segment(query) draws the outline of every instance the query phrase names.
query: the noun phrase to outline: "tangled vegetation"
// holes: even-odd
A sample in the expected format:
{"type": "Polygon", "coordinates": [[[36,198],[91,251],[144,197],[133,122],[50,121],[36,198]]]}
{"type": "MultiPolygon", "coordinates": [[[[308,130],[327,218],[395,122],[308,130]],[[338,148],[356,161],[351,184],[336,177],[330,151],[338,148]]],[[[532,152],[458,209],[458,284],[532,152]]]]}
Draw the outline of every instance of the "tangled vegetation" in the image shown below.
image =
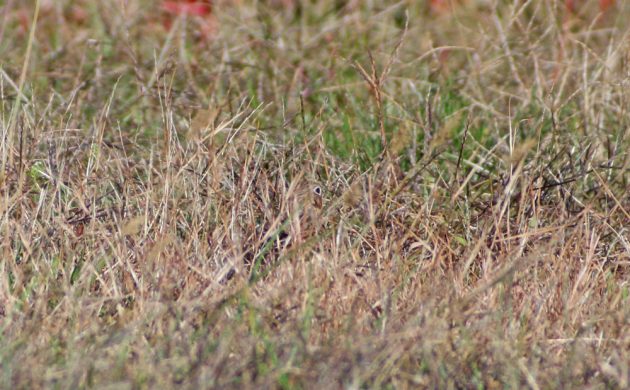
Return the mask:
{"type": "Polygon", "coordinates": [[[331,388],[627,388],[630,384],[630,169],[629,6],[621,2],[599,14],[596,1],[585,1],[582,10],[569,9],[559,0],[455,2],[440,10],[416,1],[214,1],[209,15],[173,15],[149,0],[109,1],[7,1],[0,19],[0,254],[0,388],[210,388],[214,387],[331,388]]]}

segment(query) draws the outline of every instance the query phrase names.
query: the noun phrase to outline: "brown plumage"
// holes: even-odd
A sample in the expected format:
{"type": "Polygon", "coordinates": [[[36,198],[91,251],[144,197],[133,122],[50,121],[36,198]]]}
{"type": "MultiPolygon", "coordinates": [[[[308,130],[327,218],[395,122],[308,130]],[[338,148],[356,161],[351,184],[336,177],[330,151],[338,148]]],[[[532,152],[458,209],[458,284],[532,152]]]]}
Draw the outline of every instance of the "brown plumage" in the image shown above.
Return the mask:
{"type": "Polygon", "coordinates": [[[279,211],[282,215],[283,220],[268,231],[268,237],[250,260],[246,263],[251,264],[256,257],[262,255],[265,263],[273,262],[283,250],[289,247],[299,248],[299,244],[316,235],[320,229],[322,222],[323,188],[314,180],[307,180],[299,175],[286,190],[282,191],[279,200],[279,211]]]}
{"type": "Polygon", "coordinates": [[[323,189],[316,181],[303,179],[299,178],[296,182],[292,183],[287,192],[287,208],[290,221],[290,234],[293,238],[293,241],[299,242],[317,233],[321,227],[322,221],[323,195],[323,189]]]}

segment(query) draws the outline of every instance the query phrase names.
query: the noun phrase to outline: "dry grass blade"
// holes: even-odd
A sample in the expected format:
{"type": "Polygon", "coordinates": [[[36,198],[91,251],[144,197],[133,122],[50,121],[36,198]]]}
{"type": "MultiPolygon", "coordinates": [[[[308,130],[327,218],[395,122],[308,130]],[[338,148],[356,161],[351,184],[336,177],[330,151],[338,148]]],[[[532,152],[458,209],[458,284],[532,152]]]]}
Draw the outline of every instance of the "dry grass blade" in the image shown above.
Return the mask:
{"type": "Polygon", "coordinates": [[[5,2],[0,29],[0,118],[3,173],[0,189],[0,362],[0,388],[626,388],[630,382],[630,268],[629,129],[626,49],[630,8],[620,3],[599,18],[588,17],[588,8],[569,13],[561,2],[506,2],[450,1],[448,7],[405,1],[213,1],[203,15],[168,18],[162,8],[200,6],[186,1],[75,2],[5,2]]]}

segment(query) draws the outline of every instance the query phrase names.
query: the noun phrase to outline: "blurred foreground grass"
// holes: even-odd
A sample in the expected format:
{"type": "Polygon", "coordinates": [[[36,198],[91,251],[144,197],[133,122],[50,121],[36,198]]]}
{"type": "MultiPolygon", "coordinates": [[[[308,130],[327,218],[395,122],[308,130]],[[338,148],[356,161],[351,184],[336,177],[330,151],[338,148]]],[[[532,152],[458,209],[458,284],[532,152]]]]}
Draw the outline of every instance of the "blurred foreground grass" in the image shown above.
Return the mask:
{"type": "Polygon", "coordinates": [[[581,14],[569,14],[561,1],[497,2],[472,0],[449,13],[435,13],[419,1],[216,1],[211,17],[168,19],[155,1],[42,1],[34,38],[28,39],[36,2],[5,1],[0,28],[0,127],[2,131],[0,185],[0,363],[0,388],[168,388],[172,387],[389,388],[625,388],[630,384],[630,265],[629,130],[628,5],[619,3],[605,15],[596,15],[596,1],[587,1],[581,14]],[[321,192],[321,205],[300,194],[303,188],[321,192]]]}

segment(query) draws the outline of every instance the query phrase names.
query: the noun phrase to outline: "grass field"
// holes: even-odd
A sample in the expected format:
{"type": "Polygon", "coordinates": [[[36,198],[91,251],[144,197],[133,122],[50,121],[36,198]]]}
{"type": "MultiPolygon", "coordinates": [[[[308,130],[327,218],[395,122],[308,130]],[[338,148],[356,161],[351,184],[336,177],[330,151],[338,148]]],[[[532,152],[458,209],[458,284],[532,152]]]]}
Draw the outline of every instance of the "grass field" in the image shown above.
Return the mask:
{"type": "Polygon", "coordinates": [[[596,1],[583,1],[572,13],[558,0],[503,1],[469,0],[447,11],[416,1],[216,1],[206,17],[169,15],[156,0],[2,1],[0,17],[0,388],[427,388],[596,388],[630,387],[630,6],[621,1],[601,14],[596,1]]]}

